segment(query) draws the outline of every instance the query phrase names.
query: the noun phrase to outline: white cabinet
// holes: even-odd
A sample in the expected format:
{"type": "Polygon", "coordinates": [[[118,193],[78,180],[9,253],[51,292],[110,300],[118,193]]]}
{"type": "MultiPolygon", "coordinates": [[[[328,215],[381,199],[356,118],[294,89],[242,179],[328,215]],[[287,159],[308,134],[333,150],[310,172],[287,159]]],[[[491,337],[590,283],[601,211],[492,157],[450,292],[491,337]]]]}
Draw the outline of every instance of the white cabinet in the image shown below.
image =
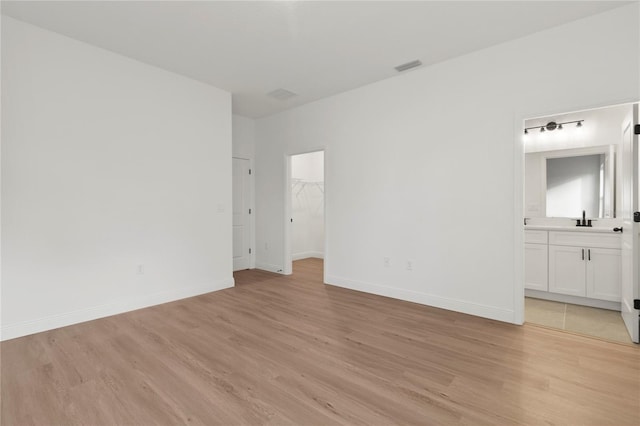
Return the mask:
{"type": "Polygon", "coordinates": [[[556,293],[586,297],[586,264],[584,259],[585,249],[581,247],[561,246],[549,245],[549,291],[556,293]]]}
{"type": "Polygon", "coordinates": [[[525,288],[530,289],[544,291],[548,291],[548,231],[525,230],[524,234],[525,248],[524,258],[525,280],[525,288]]]}
{"type": "Polygon", "coordinates": [[[602,235],[582,233],[550,232],[549,239],[549,292],[619,302],[621,296],[620,292],[621,284],[621,254],[618,235],[602,235]]]}
{"type": "Polygon", "coordinates": [[[621,300],[621,250],[614,249],[590,248],[587,251],[587,280],[586,295],[587,297],[618,302],[621,300]]]}
{"type": "Polygon", "coordinates": [[[548,291],[548,260],[548,246],[544,244],[525,243],[525,252],[524,256],[525,262],[524,266],[525,272],[525,288],[536,290],[548,291]]]}

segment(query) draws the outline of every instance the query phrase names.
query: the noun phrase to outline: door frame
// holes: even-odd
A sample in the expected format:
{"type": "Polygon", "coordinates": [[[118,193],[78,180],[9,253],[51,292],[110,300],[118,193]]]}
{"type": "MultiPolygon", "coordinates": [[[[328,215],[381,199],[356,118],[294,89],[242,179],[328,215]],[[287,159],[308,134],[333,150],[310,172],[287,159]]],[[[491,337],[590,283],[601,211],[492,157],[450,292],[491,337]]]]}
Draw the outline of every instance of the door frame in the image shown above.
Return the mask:
{"type": "MultiPolygon", "coordinates": [[[[637,145],[638,138],[634,133],[634,126],[637,122],[639,104],[634,104],[629,115],[622,124],[622,136],[628,129],[630,141],[630,149],[632,156],[630,163],[626,161],[622,162],[622,169],[624,174],[626,166],[630,166],[632,170],[631,177],[631,204],[627,211],[622,204],[623,214],[630,213],[622,217],[622,225],[627,232],[622,234],[622,263],[623,267],[621,279],[624,284],[624,278],[628,267],[631,271],[631,301],[627,306],[625,296],[629,296],[625,291],[626,286],[621,289],[621,316],[633,342],[638,343],[638,329],[639,323],[638,313],[634,306],[634,302],[638,295],[639,278],[638,273],[638,267],[639,261],[638,257],[640,240],[638,236],[638,225],[634,220],[634,212],[638,212],[638,198],[639,188],[638,173],[640,149],[637,145]],[[628,250],[624,251],[630,241],[631,245],[630,252],[632,257],[629,265],[628,250]]],[[[623,176],[622,197],[624,203],[625,188],[623,176]]],[[[626,146],[626,139],[623,137],[622,143],[626,146]]],[[[620,150],[625,153],[625,146],[620,150]]]]}
{"type": "Polygon", "coordinates": [[[327,267],[329,259],[328,240],[328,226],[327,207],[328,203],[327,178],[328,151],[327,147],[319,147],[305,150],[285,152],[284,161],[285,165],[284,170],[284,190],[283,243],[284,256],[283,269],[283,275],[292,275],[292,239],[291,222],[292,216],[291,161],[293,156],[313,153],[318,152],[323,152],[323,180],[324,192],[323,197],[324,247],[323,280],[327,275],[327,267]]]}
{"type": "Polygon", "coordinates": [[[249,176],[249,207],[252,213],[249,216],[248,226],[250,227],[249,232],[249,244],[251,249],[251,253],[249,256],[249,269],[254,269],[256,261],[256,252],[255,217],[255,175],[254,162],[253,158],[236,155],[232,155],[232,161],[234,159],[247,160],[249,168],[252,172],[249,176]]]}
{"type": "Polygon", "coordinates": [[[575,112],[640,103],[640,98],[627,98],[614,101],[591,104],[567,105],[552,109],[542,110],[519,110],[514,113],[514,173],[513,177],[514,187],[514,220],[513,224],[514,234],[513,250],[514,254],[513,299],[514,305],[513,318],[512,323],[519,325],[524,324],[525,299],[524,258],[524,230],[523,221],[525,209],[524,202],[524,154],[524,137],[525,121],[532,119],[554,115],[575,112]]]}

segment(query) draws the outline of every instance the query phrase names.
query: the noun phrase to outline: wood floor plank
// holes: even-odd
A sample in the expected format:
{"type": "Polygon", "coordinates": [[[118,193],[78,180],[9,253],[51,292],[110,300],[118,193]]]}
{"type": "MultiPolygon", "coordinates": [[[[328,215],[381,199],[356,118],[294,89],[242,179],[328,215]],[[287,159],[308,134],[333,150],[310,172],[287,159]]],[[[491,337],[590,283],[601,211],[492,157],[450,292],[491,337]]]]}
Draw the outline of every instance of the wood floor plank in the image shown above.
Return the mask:
{"type": "Polygon", "coordinates": [[[322,260],[308,259],[294,262],[294,275],[287,276],[256,270],[237,272],[233,288],[0,343],[1,425],[175,425],[323,425],[452,424],[637,425],[640,414],[640,348],[613,343],[534,326],[516,326],[322,284],[322,260]]]}

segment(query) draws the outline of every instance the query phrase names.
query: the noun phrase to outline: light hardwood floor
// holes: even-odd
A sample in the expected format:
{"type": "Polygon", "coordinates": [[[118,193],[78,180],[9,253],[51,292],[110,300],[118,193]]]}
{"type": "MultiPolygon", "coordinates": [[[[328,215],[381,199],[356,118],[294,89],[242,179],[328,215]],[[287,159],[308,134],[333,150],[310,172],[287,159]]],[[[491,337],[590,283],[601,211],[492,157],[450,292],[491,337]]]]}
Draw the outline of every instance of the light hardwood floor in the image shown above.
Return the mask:
{"type": "Polygon", "coordinates": [[[1,343],[2,425],[54,425],[241,424],[296,425],[481,424],[637,425],[640,418],[640,353],[637,348],[527,325],[521,327],[325,285],[321,281],[322,262],[318,260],[296,261],[292,277],[254,270],[237,272],[235,288],[17,339],[1,343]]]}

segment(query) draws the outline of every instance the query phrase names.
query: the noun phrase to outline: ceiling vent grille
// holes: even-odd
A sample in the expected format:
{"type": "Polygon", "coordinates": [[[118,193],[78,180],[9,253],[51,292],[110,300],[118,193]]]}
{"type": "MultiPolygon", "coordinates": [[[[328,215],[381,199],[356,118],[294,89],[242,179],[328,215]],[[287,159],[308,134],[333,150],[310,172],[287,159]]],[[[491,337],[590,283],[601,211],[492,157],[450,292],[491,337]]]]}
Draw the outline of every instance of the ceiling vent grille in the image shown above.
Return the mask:
{"type": "Polygon", "coordinates": [[[419,60],[415,60],[395,67],[395,68],[398,72],[402,72],[410,69],[418,67],[422,65],[422,62],[419,60]]]}
{"type": "Polygon", "coordinates": [[[297,94],[288,90],[280,88],[279,88],[267,94],[267,96],[269,96],[279,100],[286,100],[291,98],[297,96],[297,94]]]}

